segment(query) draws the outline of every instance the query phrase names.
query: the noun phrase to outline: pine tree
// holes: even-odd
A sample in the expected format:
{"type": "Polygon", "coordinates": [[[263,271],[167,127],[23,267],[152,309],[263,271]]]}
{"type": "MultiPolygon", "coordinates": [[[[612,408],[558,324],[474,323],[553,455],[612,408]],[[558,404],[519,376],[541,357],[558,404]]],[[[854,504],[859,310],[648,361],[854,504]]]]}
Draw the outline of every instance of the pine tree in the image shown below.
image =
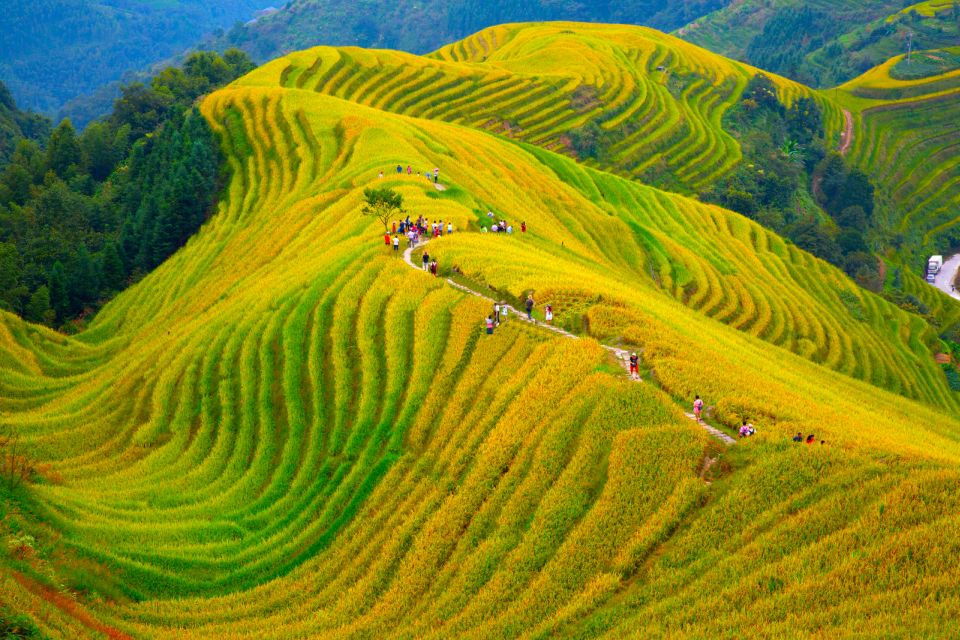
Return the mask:
{"type": "Polygon", "coordinates": [[[74,129],[69,119],[64,119],[52,133],[48,142],[47,151],[47,167],[62,178],[67,178],[73,170],[80,166],[82,159],[81,148],[74,129]]]}
{"type": "Polygon", "coordinates": [[[41,285],[30,297],[25,309],[25,318],[32,322],[52,324],[53,319],[53,315],[50,304],[49,288],[45,285],[41,285]]]}
{"type": "Polygon", "coordinates": [[[85,246],[81,245],[74,260],[67,273],[68,292],[71,303],[71,312],[75,313],[80,311],[85,305],[95,301],[99,292],[99,275],[95,264],[89,252],[85,246]]]}
{"type": "Polygon", "coordinates": [[[123,288],[125,279],[124,266],[115,242],[109,242],[104,248],[100,255],[99,265],[101,293],[105,296],[112,292],[120,291],[123,288]]]}
{"type": "Polygon", "coordinates": [[[48,279],[48,283],[50,306],[54,310],[56,322],[61,323],[68,317],[70,304],[64,268],[60,261],[56,261],[51,269],[48,279]]]}

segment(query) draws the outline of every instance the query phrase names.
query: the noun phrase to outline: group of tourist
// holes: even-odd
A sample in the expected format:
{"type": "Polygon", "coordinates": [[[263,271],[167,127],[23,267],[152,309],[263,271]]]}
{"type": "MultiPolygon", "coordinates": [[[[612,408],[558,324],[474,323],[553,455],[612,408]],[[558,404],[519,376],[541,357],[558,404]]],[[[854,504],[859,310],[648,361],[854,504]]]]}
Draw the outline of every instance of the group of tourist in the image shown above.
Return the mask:
{"type": "MultiPolygon", "coordinates": [[[[418,178],[424,178],[429,181],[432,180],[435,184],[438,183],[439,173],[439,168],[435,167],[432,173],[428,170],[423,171],[419,170],[415,171],[418,178]]],[[[413,177],[414,171],[409,164],[406,168],[406,175],[413,177]]],[[[403,166],[398,164],[396,168],[396,173],[401,176],[404,172],[403,166]]],[[[378,176],[380,179],[384,178],[384,172],[380,171],[378,176]]]]}
{"type": "Polygon", "coordinates": [[[425,249],[422,256],[422,264],[424,270],[429,272],[436,277],[438,273],[438,262],[436,258],[430,256],[428,252],[425,249]]]}
{"type": "MultiPolygon", "coordinates": [[[[816,439],[815,434],[808,434],[805,439],[801,432],[799,432],[791,439],[796,443],[805,443],[809,445],[816,443],[816,439]]],[[[825,440],[820,439],[820,444],[825,446],[825,440]]]]}
{"type": "MultiPolygon", "coordinates": [[[[505,321],[509,314],[510,307],[503,301],[494,303],[492,314],[488,315],[485,321],[488,335],[492,335],[495,328],[505,321]]],[[[532,294],[528,294],[524,302],[524,306],[528,321],[533,321],[533,311],[535,304],[532,294]]],[[[545,318],[547,324],[552,324],[553,316],[552,304],[545,307],[545,318]]]]}
{"type": "MultiPolygon", "coordinates": [[[[738,435],[742,438],[754,436],[757,432],[756,428],[744,419],[738,430],[738,435]]],[[[698,423],[703,423],[702,413],[703,415],[704,404],[699,395],[696,395],[693,405],[694,417],[698,423]]],[[[798,443],[815,444],[817,441],[815,434],[810,434],[804,437],[801,431],[791,438],[793,442],[798,443]]],[[[636,352],[630,357],[630,370],[632,376],[636,371],[636,352]]],[[[820,439],[820,445],[826,445],[825,440],[820,439]]]]}
{"type": "Polygon", "coordinates": [[[444,233],[453,234],[454,228],[452,222],[434,221],[428,224],[422,215],[412,221],[408,215],[405,220],[392,222],[392,231],[385,233],[384,240],[386,245],[392,245],[395,252],[399,250],[401,236],[407,237],[407,247],[416,247],[421,238],[431,236],[435,238],[442,237],[444,233]]]}
{"type": "MultiPolygon", "coordinates": [[[[699,425],[704,423],[703,417],[704,403],[700,396],[696,394],[693,406],[694,417],[699,425]]],[[[741,425],[737,431],[740,438],[745,438],[754,436],[757,432],[756,428],[746,420],[743,420],[741,425]]],[[[631,373],[633,370],[633,358],[631,358],[631,373]]]]}
{"type": "MultiPolygon", "coordinates": [[[[490,227],[489,231],[495,233],[502,233],[513,234],[514,228],[508,221],[502,220],[495,220],[493,224],[490,227]]],[[[527,232],[527,227],[525,221],[522,221],[520,227],[521,234],[527,232]]],[[[487,211],[487,218],[495,218],[495,214],[491,211],[487,211]]],[[[487,233],[488,231],[487,227],[481,224],[481,233],[487,233]]]]}

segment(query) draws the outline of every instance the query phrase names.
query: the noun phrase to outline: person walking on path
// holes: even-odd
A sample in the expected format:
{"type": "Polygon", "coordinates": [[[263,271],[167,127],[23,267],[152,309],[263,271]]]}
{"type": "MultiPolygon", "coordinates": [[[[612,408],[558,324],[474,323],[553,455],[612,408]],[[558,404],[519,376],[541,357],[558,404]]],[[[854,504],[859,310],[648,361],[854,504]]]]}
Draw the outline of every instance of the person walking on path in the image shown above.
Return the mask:
{"type": "Polygon", "coordinates": [[[500,304],[500,322],[505,324],[508,314],[508,307],[505,302],[501,301],[500,304]]]}
{"type": "Polygon", "coordinates": [[[434,184],[438,183],[438,180],[439,168],[435,168],[433,172],[434,184]]]}
{"type": "Polygon", "coordinates": [[[532,311],[534,307],[534,301],[531,293],[527,298],[525,302],[525,307],[527,312],[528,320],[532,320],[532,311]]]}
{"type": "Polygon", "coordinates": [[[494,307],[494,316],[496,324],[499,325],[500,321],[501,308],[499,302],[495,302],[494,307]]]}
{"type": "Polygon", "coordinates": [[[637,353],[633,352],[629,359],[629,369],[631,378],[635,379],[639,376],[639,372],[638,368],[639,360],[637,353]]]}
{"type": "Polygon", "coordinates": [[[389,247],[391,243],[391,237],[389,233],[385,233],[384,239],[385,241],[385,245],[389,247]]]}
{"type": "Polygon", "coordinates": [[[412,175],[412,169],[410,165],[408,165],[407,170],[407,174],[408,176],[412,175]]]}
{"type": "Polygon", "coordinates": [[[398,252],[399,248],[399,242],[400,244],[399,236],[395,235],[393,237],[393,249],[395,253],[398,252]]]}
{"type": "Polygon", "coordinates": [[[422,257],[423,268],[424,270],[428,270],[429,261],[430,261],[429,255],[426,250],[425,250],[422,257]]]}
{"type": "Polygon", "coordinates": [[[453,233],[453,227],[452,222],[448,222],[447,227],[447,234],[449,235],[453,233]]]}
{"type": "Polygon", "coordinates": [[[486,331],[487,335],[492,335],[494,331],[494,324],[492,316],[488,315],[486,322],[486,331]]]}
{"type": "Polygon", "coordinates": [[[395,220],[392,224],[392,233],[395,234],[397,233],[397,223],[395,220]]]}
{"type": "Polygon", "coordinates": [[[699,395],[697,395],[693,404],[694,415],[698,423],[702,423],[703,400],[701,399],[699,395]]]}
{"type": "Polygon", "coordinates": [[[545,318],[548,325],[552,325],[553,315],[552,305],[547,305],[545,309],[545,318]]]}
{"type": "Polygon", "coordinates": [[[430,271],[432,275],[436,277],[438,272],[438,264],[436,259],[435,258],[431,261],[430,266],[430,271]]]}

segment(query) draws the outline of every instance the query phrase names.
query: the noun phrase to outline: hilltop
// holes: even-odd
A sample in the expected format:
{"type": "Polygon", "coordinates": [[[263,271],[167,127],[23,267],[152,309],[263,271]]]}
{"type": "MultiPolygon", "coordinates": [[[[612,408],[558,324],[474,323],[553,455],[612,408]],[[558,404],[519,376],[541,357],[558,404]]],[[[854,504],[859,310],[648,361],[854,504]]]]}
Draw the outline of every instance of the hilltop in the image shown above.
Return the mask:
{"type": "MultiPolygon", "coordinates": [[[[220,137],[233,173],[217,212],[179,252],[103,308],[86,331],[70,338],[0,312],[0,411],[39,465],[35,483],[11,493],[3,524],[10,551],[0,561],[0,604],[51,637],[527,637],[806,635],[949,634],[957,602],[959,401],[932,355],[940,340],[930,322],[858,287],[839,270],[737,213],[635,181],[645,158],[669,148],[670,168],[691,185],[737,166],[739,145],[722,128],[723,112],[739,98],[754,71],[647,28],[562,23],[496,27],[423,58],[399,52],[320,47],[275,60],[203,100],[201,112],[220,137]],[[397,189],[411,214],[452,222],[457,231],[426,245],[445,278],[414,270],[383,244],[383,226],[359,212],[366,188],[397,189]],[[649,127],[633,139],[636,166],[576,161],[560,138],[570,127],[598,117],[592,95],[622,106],[621,121],[649,127]],[[571,340],[513,320],[485,336],[488,302],[446,283],[444,279],[515,304],[529,292],[581,340],[571,340]],[[760,434],[726,449],[683,415],[695,393],[706,398],[710,423],[728,432],[750,419],[760,434]],[[640,352],[644,382],[630,381],[602,344],[640,352]],[[528,226],[523,234],[482,233],[488,212],[528,226]],[[665,87],[661,67],[699,70],[676,94],[665,87]],[[415,174],[439,166],[442,191],[415,174]],[[794,444],[797,431],[826,443],[794,444]]],[[[830,99],[779,77],[770,80],[784,100],[815,99],[838,136],[844,110],[878,103],[851,93],[830,99]]],[[[865,143],[870,113],[857,111],[865,143]]],[[[930,299],[950,310],[951,300],[931,291],[930,299]]]]}
{"type": "Polygon", "coordinates": [[[424,54],[490,26],[512,22],[567,20],[638,24],[669,31],[727,4],[730,0],[630,0],[626,2],[563,3],[543,0],[522,3],[486,2],[478,0],[453,0],[442,3],[426,3],[409,0],[397,0],[393,2],[369,1],[360,4],[344,0],[291,0],[274,14],[246,24],[238,25],[212,43],[215,48],[240,47],[261,61],[320,44],[398,49],[418,54],[424,54]]]}

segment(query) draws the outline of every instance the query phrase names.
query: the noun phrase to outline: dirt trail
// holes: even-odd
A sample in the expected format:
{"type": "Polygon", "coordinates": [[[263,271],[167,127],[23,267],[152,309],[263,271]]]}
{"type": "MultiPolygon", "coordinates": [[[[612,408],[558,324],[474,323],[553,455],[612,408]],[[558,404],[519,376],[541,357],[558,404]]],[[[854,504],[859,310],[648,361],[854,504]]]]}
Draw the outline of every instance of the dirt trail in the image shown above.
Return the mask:
{"type": "MultiPolygon", "coordinates": [[[[534,319],[529,321],[525,312],[520,312],[510,305],[505,305],[510,313],[521,321],[532,324],[540,329],[549,331],[569,339],[580,339],[578,336],[558,327],[541,323],[534,319]]],[[[703,422],[698,422],[700,426],[712,436],[729,445],[736,444],[736,440],[722,431],[703,422]]],[[[606,350],[614,355],[620,365],[628,372],[630,353],[626,350],[604,345],[600,345],[606,350]]],[[[446,282],[451,286],[468,294],[487,300],[492,304],[497,302],[492,298],[469,288],[448,278],[446,282]]],[[[421,265],[415,264],[412,259],[412,253],[415,247],[409,247],[403,251],[403,259],[412,269],[423,270],[421,265]]],[[[683,413],[689,419],[696,421],[696,417],[692,413],[683,413]]],[[[630,378],[635,382],[642,382],[641,377],[630,378]]],[[[419,245],[424,246],[428,241],[422,240],[419,245]]]]}
{"type": "Polygon", "coordinates": [[[842,155],[846,155],[850,149],[853,141],[853,128],[854,124],[852,115],[850,111],[845,108],[843,111],[845,122],[844,130],[842,134],[839,152],[842,155]]]}

